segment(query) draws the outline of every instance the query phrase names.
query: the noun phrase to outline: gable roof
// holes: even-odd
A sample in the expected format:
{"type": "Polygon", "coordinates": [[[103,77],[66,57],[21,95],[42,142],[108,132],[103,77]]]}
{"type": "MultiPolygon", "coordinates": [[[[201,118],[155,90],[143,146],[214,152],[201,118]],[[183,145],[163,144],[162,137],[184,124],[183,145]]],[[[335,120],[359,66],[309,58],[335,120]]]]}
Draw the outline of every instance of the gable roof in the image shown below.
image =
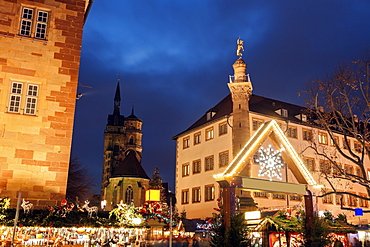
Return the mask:
{"type": "MultiPolygon", "coordinates": [[[[250,112],[257,113],[278,119],[288,120],[294,122],[302,124],[302,121],[295,116],[305,113],[306,108],[304,107],[277,100],[272,99],[252,94],[249,102],[249,106],[250,112]],[[280,109],[285,109],[289,112],[287,117],[282,117],[277,111],[280,109]]],[[[233,108],[233,104],[231,94],[229,94],[223,99],[213,107],[207,111],[207,112],[188,128],[184,131],[176,135],[172,139],[177,139],[180,135],[209,123],[226,117],[232,114],[233,108]],[[209,120],[206,113],[211,111],[215,113],[209,120]]]]}
{"type": "Polygon", "coordinates": [[[150,179],[141,165],[141,163],[138,159],[136,153],[136,151],[132,150],[128,150],[125,154],[125,156],[118,161],[118,165],[115,167],[111,177],[132,177],[150,179]]]}
{"type": "Polygon", "coordinates": [[[316,182],[311,174],[300,158],[298,154],[287,138],[284,134],[280,127],[275,120],[273,120],[263,124],[254,134],[231,162],[224,172],[215,176],[216,180],[221,180],[226,177],[238,176],[246,165],[245,161],[252,157],[260,146],[266,139],[270,137],[274,143],[279,144],[284,148],[284,153],[286,153],[286,157],[283,158],[287,159],[288,158],[292,160],[292,165],[290,169],[297,179],[299,183],[303,184],[316,185],[316,182]]]}

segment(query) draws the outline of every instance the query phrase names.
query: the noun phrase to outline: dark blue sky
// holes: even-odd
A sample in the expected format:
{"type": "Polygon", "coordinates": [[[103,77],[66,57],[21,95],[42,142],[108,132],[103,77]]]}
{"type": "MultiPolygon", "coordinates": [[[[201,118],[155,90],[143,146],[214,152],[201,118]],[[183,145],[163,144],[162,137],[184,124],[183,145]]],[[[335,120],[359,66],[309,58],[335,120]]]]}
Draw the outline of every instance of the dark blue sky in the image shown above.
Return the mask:
{"type": "Polygon", "coordinates": [[[143,166],[150,177],[157,166],[163,179],[171,184],[173,191],[175,168],[175,142],[171,138],[188,127],[209,109],[229,93],[227,85],[229,75],[233,74],[232,65],[236,58],[236,40],[239,35],[244,42],[245,51],[242,59],[248,64],[247,71],[251,77],[255,94],[297,104],[303,104],[298,92],[303,91],[306,82],[331,72],[340,62],[356,59],[370,47],[370,1],[345,0],[314,0],[310,1],[282,0],[257,1],[253,0],[190,0],[183,1],[163,0],[95,0],[85,26],[83,41],[79,83],[93,88],[79,87],[79,92],[84,95],[77,103],[72,153],[79,158],[83,165],[89,168],[96,181],[97,192],[100,187],[103,152],[103,134],[108,114],[113,113],[113,101],[117,79],[117,74],[121,74],[121,115],[130,116],[132,103],[135,105],[135,115],[143,120],[143,166]]]}

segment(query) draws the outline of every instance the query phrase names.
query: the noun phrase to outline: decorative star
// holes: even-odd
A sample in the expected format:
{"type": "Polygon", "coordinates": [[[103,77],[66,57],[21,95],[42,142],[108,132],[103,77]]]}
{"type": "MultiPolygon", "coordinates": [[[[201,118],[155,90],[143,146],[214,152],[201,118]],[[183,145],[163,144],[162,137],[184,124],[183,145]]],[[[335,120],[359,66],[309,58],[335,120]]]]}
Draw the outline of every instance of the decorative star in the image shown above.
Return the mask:
{"type": "Polygon", "coordinates": [[[281,169],[285,166],[282,162],[281,151],[279,150],[273,150],[270,144],[266,150],[262,147],[258,150],[259,156],[256,160],[256,162],[260,164],[260,169],[258,175],[259,176],[261,177],[266,176],[268,177],[271,182],[274,177],[278,178],[276,179],[282,180],[282,176],[281,169]]]}

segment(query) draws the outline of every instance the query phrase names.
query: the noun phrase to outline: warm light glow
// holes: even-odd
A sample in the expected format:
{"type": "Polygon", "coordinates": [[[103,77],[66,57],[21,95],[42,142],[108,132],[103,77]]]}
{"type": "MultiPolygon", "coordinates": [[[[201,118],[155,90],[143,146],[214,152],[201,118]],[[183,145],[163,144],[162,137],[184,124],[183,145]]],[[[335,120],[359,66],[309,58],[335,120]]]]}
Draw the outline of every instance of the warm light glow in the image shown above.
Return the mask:
{"type": "Polygon", "coordinates": [[[245,213],[245,219],[247,220],[251,220],[260,219],[261,217],[261,212],[259,211],[248,211],[246,212],[245,213]]]}
{"type": "Polygon", "coordinates": [[[146,201],[160,201],[160,190],[154,189],[150,189],[146,191],[145,198],[146,201]]]}
{"type": "Polygon", "coordinates": [[[133,223],[131,224],[140,225],[142,223],[142,219],[140,218],[133,218],[131,222],[133,223]]]}
{"type": "Polygon", "coordinates": [[[314,179],[312,175],[308,170],[299,156],[275,120],[264,123],[254,134],[248,141],[246,144],[232,161],[222,174],[218,174],[214,176],[217,180],[224,177],[236,176],[240,170],[244,168],[247,161],[262,144],[272,132],[274,132],[282,145],[282,149],[279,151],[286,151],[294,163],[309,185],[316,185],[316,181],[314,179]]]}

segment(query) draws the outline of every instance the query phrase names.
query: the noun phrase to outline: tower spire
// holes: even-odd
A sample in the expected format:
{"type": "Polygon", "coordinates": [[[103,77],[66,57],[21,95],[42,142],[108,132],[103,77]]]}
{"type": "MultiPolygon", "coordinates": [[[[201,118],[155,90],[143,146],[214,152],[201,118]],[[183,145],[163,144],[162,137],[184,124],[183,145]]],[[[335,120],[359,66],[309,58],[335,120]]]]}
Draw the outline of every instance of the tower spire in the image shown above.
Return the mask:
{"type": "MultiPolygon", "coordinates": [[[[120,123],[120,104],[121,100],[120,91],[120,79],[118,76],[118,80],[115,94],[114,101],[114,106],[113,119],[114,125],[119,125],[120,123]]],[[[117,75],[120,76],[120,74],[117,75]]]]}

